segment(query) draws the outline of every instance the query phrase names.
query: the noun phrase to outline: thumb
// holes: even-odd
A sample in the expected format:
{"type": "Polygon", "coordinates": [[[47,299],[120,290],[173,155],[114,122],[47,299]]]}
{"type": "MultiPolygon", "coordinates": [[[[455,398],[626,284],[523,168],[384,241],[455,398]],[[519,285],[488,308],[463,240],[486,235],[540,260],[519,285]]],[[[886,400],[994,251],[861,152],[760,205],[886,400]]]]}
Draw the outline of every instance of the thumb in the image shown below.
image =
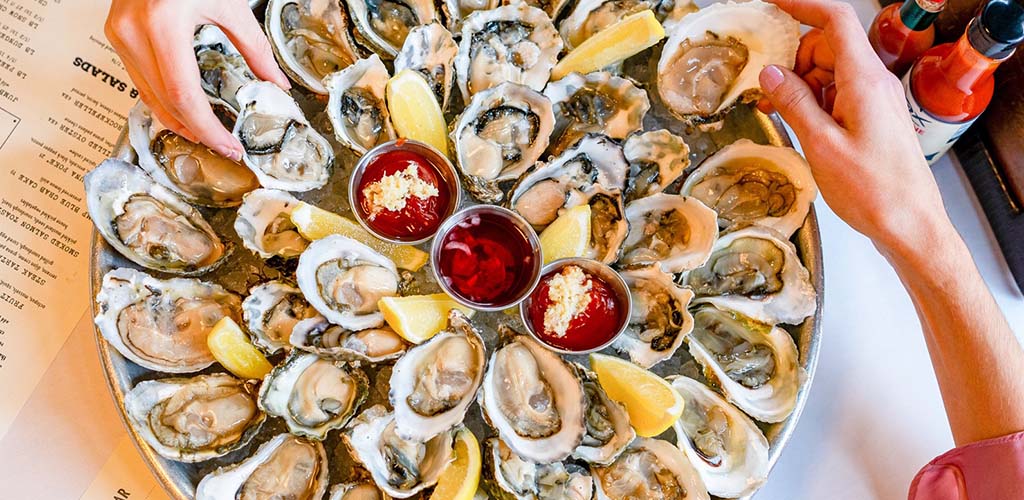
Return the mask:
{"type": "Polygon", "coordinates": [[[836,126],[831,116],[820,107],[812,91],[805,81],[788,69],[774,65],[768,65],[760,72],[759,80],[763,91],[773,107],[793,129],[797,136],[803,139],[806,135],[815,133],[823,128],[836,126]]]}

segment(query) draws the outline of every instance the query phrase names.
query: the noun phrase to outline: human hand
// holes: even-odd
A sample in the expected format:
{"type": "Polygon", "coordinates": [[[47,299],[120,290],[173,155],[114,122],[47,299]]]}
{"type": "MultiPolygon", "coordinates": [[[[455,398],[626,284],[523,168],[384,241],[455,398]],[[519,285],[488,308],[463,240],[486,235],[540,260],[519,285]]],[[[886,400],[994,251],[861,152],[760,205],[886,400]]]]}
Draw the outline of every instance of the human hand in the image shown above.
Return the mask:
{"type": "Polygon", "coordinates": [[[277,65],[268,40],[245,0],[113,0],[105,26],[106,36],[120,57],[141,98],[165,127],[194,142],[201,142],[226,157],[240,161],[243,152],[241,144],[216,118],[201,87],[199,71],[192,46],[193,35],[196,27],[203,24],[217,24],[242,54],[256,77],[273,82],[285,89],[291,88],[288,80],[277,65]]]}
{"type": "Polygon", "coordinates": [[[802,49],[804,61],[797,66],[815,85],[810,85],[795,72],[775,66],[768,66],[760,74],[761,86],[772,106],[790,125],[799,139],[823,198],[839,217],[856,230],[872,239],[885,253],[927,246],[937,229],[951,228],[932,174],[925,161],[907,112],[903,88],[898,79],[885,68],[872,49],[854,11],[848,4],[831,0],[769,0],[803,23],[821,29],[820,36],[809,40],[814,45],[802,49]],[[816,93],[813,87],[827,75],[827,65],[833,56],[834,106],[830,111],[822,110],[817,99],[823,87],[816,93]]]}

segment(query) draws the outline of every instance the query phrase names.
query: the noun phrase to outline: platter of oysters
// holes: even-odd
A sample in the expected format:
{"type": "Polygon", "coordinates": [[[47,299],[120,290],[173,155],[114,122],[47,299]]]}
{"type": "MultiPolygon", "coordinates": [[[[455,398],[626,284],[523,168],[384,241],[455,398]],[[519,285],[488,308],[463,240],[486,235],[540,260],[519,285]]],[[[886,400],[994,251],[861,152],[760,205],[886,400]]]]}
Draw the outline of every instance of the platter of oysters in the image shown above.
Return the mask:
{"type": "Polygon", "coordinates": [[[818,194],[808,164],[791,145],[779,118],[758,112],[758,72],[769,63],[793,67],[800,25],[781,10],[759,0],[694,5],[687,0],[267,0],[254,6],[293,91],[257,80],[226,36],[214,25],[196,29],[194,49],[208,103],[245,148],[241,160],[227,159],[164,128],[141,101],[132,109],[118,150],[85,177],[89,214],[95,225],[91,275],[98,349],[116,405],[144,459],[172,499],[452,499],[677,499],[750,498],[765,483],[804,407],[817,359],[823,286],[821,247],[812,203],[818,194]],[[412,78],[423,90],[418,121],[398,102],[412,94],[395,89],[412,78]],[[442,138],[423,132],[433,117],[444,126],[442,138]]]}

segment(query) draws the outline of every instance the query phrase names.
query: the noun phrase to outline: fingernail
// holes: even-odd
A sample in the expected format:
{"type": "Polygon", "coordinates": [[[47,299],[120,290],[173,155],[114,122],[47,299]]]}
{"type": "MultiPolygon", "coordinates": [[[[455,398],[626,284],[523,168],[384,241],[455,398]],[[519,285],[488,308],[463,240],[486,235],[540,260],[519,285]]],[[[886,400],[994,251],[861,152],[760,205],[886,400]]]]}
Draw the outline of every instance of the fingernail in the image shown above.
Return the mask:
{"type": "Polygon", "coordinates": [[[775,91],[784,80],[785,77],[781,70],[775,65],[768,65],[760,72],[759,79],[762,89],[770,93],[775,91]]]}
{"type": "Polygon", "coordinates": [[[230,146],[221,146],[217,148],[218,154],[232,160],[236,161],[240,161],[241,157],[241,152],[238,150],[230,146]]]}

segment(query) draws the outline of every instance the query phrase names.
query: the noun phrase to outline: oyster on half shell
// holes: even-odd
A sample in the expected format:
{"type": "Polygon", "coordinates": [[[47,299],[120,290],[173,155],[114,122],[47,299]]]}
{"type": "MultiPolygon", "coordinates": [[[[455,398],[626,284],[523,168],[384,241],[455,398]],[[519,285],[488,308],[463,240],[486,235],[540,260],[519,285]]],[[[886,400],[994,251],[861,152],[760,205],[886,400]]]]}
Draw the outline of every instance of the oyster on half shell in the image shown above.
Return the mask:
{"type": "Polygon", "coordinates": [[[195,500],[214,500],[301,499],[321,499],[326,491],[329,481],[329,471],[326,451],[320,442],[285,433],[277,435],[259,447],[253,455],[238,463],[217,469],[203,477],[196,489],[195,500]]]}
{"type": "Polygon", "coordinates": [[[672,194],[658,193],[630,202],[625,208],[625,217],[629,225],[629,230],[623,244],[622,254],[618,262],[623,267],[657,264],[665,272],[674,274],[700,266],[707,260],[718,235],[717,214],[696,199],[672,194]]]}
{"type": "Polygon", "coordinates": [[[330,430],[344,427],[367,397],[370,384],[366,376],[360,369],[346,363],[325,359],[313,354],[295,351],[265,377],[259,393],[258,406],[268,414],[284,419],[291,433],[317,440],[323,440],[330,430]]]}
{"type": "Polygon", "coordinates": [[[388,71],[378,56],[375,54],[367,58],[358,60],[343,70],[331,74],[324,79],[324,84],[328,90],[329,96],[327,107],[327,114],[334,130],[334,136],[339,142],[360,154],[366,153],[370,149],[395,137],[385,100],[385,90],[389,77],[388,71]]]}
{"type": "Polygon", "coordinates": [[[445,467],[455,458],[452,432],[443,432],[425,442],[409,441],[397,435],[394,415],[378,404],[362,412],[346,430],[343,439],[353,458],[362,464],[370,473],[377,486],[393,498],[408,498],[423,490],[436,484],[445,467]]]}
{"type": "Polygon", "coordinates": [[[604,390],[595,374],[580,365],[574,364],[573,367],[582,384],[586,398],[585,421],[586,430],[581,443],[574,451],[572,456],[591,464],[606,465],[614,461],[633,440],[636,435],[630,423],[629,416],[622,404],[611,399],[604,390]]]}
{"type": "Polygon", "coordinates": [[[358,482],[343,483],[332,486],[328,496],[328,500],[390,500],[391,497],[378,488],[371,480],[363,480],[358,482]]]}
{"type": "Polygon", "coordinates": [[[264,25],[274,53],[281,66],[290,77],[312,92],[325,95],[327,91],[321,82],[325,76],[348,66],[360,57],[360,52],[349,32],[349,22],[342,3],[338,0],[270,0],[267,5],[264,25]]]}
{"type": "Polygon", "coordinates": [[[370,328],[357,331],[352,331],[330,323],[320,315],[296,323],[290,337],[290,343],[297,349],[316,354],[324,358],[355,362],[380,363],[397,360],[407,351],[409,344],[390,327],[370,328]]]}
{"type": "Polygon", "coordinates": [[[99,232],[114,249],[138,265],[154,270],[186,276],[203,274],[222,264],[232,248],[225,243],[198,211],[169,189],[156,183],[140,169],[119,159],[109,158],[85,175],[84,182],[89,215],[99,232]]]}
{"type": "Polygon", "coordinates": [[[681,177],[690,164],[689,148],[683,139],[663,129],[630,135],[623,144],[623,153],[630,167],[626,187],[626,203],[640,198],[662,192],[677,179],[681,177]]]}
{"type": "Polygon", "coordinates": [[[206,343],[209,332],[218,321],[225,317],[239,321],[241,298],[216,284],[185,278],[162,280],[131,268],[117,268],[106,273],[96,297],[97,314],[94,321],[101,334],[122,355],[142,367],[164,373],[187,373],[200,371],[216,362],[206,343]]]}
{"type": "Polygon", "coordinates": [[[442,110],[447,109],[454,84],[454,61],[458,48],[451,32],[436,22],[415,27],[410,31],[394,61],[395,75],[406,69],[417,71],[423,76],[434,93],[442,110]]]}
{"type": "Polygon", "coordinates": [[[384,322],[384,318],[377,305],[379,298],[398,295],[399,275],[393,261],[360,242],[341,235],[332,235],[313,242],[300,257],[296,274],[299,287],[310,304],[330,322],[351,330],[358,330],[380,327],[384,322]]]}
{"type": "Polygon", "coordinates": [[[650,8],[667,31],[684,16],[699,9],[691,0],[581,0],[576,3],[571,13],[560,22],[559,29],[567,50],[571,50],[598,32],[613,24],[626,16],[650,8]]]}
{"type": "Polygon", "coordinates": [[[397,433],[404,438],[419,441],[425,441],[462,423],[466,412],[476,395],[484,376],[486,356],[483,340],[464,314],[457,309],[452,309],[448,316],[448,328],[435,335],[428,341],[409,350],[396,364],[391,374],[389,399],[394,411],[397,433]]]}
{"type": "Polygon", "coordinates": [[[499,437],[518,455],[529,461],[544,464],[563,460],[569,456],[582,441],[584,433],[585,398],[581,384],[568,364],[558,355],[542,346],[530,337],[517,334],[505,326],[501,333],[507,342],[491,355],[478,398],[486,420],[496,430],[499,437]]]}
{"type": "Polygon", "coordinates": [[[226,374],[214,374],[185,378],[172,378],[139,382],[125,396],[125,411],[128,420],[144,440],[160,455],[171,460],[192,463],[222,456],[247,444],[257,433],[266,417],[256,406],[256,381],[243,381],[226,374]]]}
{"type": "Polygon", "coordinates": [[[643,128],[643,119],[650,107],[646,91],[638,87],[630,80],[605,71],[597,71],[586,74],[571,73],[559,80],[549,83],[544,90],[544,95],[551,100],[556,121],[551,141],[550,152],[555,155],[572,146],[588,133],[601,134],[620,140],[643,128]]]}
{"type": "Polygon", "coordinates": [[[154,180],[176,193],[190,203],[203,206],[222,207],[239,205],[244,195],[259,186],[257,178],[245,165],[220,155],[204,145],[194,143],[163,126],[153,115],[143,102],[139,101],[129,112],[128,123],[128,139],[138,158],[139,165],[154,180]]]}
{"type": "Polygon", "coordinates": [[[659,94],[666,107],[681,120],[695,124],[718,122],[729,109],[739,102],[753,102],[762,96],[758,79],[761,70],[769,64],[792,68],[795,62],[800,33],[799,22],[774,5],[757,0],[746,1],[717,3],[682,18],[672,30],[657,66],[657,85],[659,94]]]}
{"type": "Polygon", "coordinates": [[[355,26],[355,37],[363,45],[374,51],[382,58],[390,60],[395,58],[410,32],[415,27],[432,23],[438,18],[434,0],[345,0],[355,26]]]}
{"type": "Polygon", "coordinates": [[[719,225],[724,228],[755,224],[772,228],[788,238],[801,226],[818,191],[809,166],[801,154],[791,148],[756,144],[746,139],[741,139],[723,148],[707,159],[687,177],[680,191],[683,195],[695,197],[717,212],[719,225]]]}
{"type": "Polygon", "coordinates": [[[201,86],[207,95],[215,113],[222,121],[230,115],[232,123],[233,118],[240,109],[235,95],[240,87],[246,83],[256,80],[244,58],[221,29],[215,25],[203,25],[197,30],[193,40],[193,48],[199,68],[201,86]]]}
{"type": "Polygon", "coordinates": [[[243,202],[239,208],[233,227],[246,248],[266,259],[274,257],[290,258],[299,256],[309,243],[300,233],[289,217],[300,201],[284,191],[269,189],[257,189],[245,195],[243,202]]]}
{"type": "Polygon", "coordinates": [[[700,475],[710,494],[724,498],[737,498],[752,494],[766,481],[769,470],[769,443],[761,431],[750,418],[702,383],[688,377],[678,376],[669,378],[672,385],[685,400],[683,413],[674,424],[677,446],[684,451],[700,475]]]}
{"type": "Polygon", "coordinates": [[[607,466],[595,467],[591,470],[597,484],[597,498],[603,500],[634,499],[657,500],[709,500],[709,496],[698,473],[683,454],[672,444],[664,440],[648,438],[637,438],[614,462],[607,466]]]}
{"type": "Polygon", "coordinates": [[[673,355],[693,328],[693,318],[687,310],[694,295],[691,291],[675,284],[671,276],[660,270],[657,266],[652,265],[647,267],[633,268],[620,272],[630,291],[631,303],[630,319],[625,330],[613,343],[614,349],[628,354],[632,362],[645,368],[649,368],[673,355]]]}
{"type": "Polygon", "coordinates": [[[556,462],[548,464],[536,464],[517,455],[503,442],[496,438],[489,438],[483,443],[482,458],[482,470],[480,486],[492,498],[499,500],[590,500],[593,496],[594,487],[592,478],[587,470],[579,465],[556,462]]]}
{"type": "Polygon", "coordinates": [[[254,343],[270,355],[290,347],[289,338],[299,321],[319,315],[307,302],[298,288],[281,281],[270,281],[251,288],[248,295],[242,303],[243,318],[254,343]]]}

